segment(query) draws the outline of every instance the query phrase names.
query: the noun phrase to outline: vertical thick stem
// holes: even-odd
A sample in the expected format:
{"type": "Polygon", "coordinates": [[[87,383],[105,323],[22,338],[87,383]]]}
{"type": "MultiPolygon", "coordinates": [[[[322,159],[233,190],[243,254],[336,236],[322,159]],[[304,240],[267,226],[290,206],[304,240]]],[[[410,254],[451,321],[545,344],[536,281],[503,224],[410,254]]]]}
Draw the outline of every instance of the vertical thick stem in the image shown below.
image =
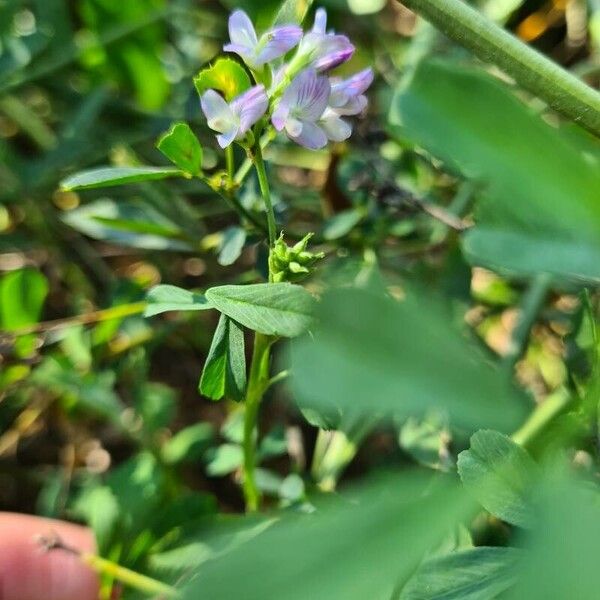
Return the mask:
{"type": "Polygon", "coordinates": [[[498,66],[525,88],[543,100],[555,109],[596,135],[600,135],[600,94],[592,88],[488,19],[475,9],[460,0],[402,0],[405,5],[421,15],[444,33],[450,38],[468,48],[478,57],[498,66]]]}
{"type": "Polygon", "coordinates": [[[255,478],[257,434],[257,422],[259,407],[269,379],[269,352],[272,341],[269,337],[256,332],[255,336],[253,354],[246,396],[245,405],[243,440],[243,456],[244,460],[243,469],[243,488],[247,512],[253,512],[259,509],[260,493],[257,487],[255,478]]]}

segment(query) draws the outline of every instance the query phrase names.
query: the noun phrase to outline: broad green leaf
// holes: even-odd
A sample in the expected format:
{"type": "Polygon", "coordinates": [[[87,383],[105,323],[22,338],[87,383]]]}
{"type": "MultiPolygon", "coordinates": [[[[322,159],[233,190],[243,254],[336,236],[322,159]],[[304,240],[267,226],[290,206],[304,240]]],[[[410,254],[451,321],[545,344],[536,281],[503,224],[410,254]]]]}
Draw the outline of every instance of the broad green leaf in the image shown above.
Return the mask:
{"type": "Polygon", "coordinates": [[[246,232],[242,227],[234,226],[230,226],[223,233],[223,237],[220,245],[218,259],[219,264],[223,266],[228,266],[234,263],[239,257],[244,247],[246,240],[246,232]]]}
{"type": "Polygon", "coordinates": [[[600,570],[597,565],[600,552],[600,506],[597,482],[571,480],[565,479],[562,466],[548,477],[536,494],[538,509],[536,513],[537,521],[534,529],[522,538],[521,544],[524,548],[523,564],[519,570],[517,583],[505,597],[511,600],[592,599],[597,597],[600,586],[600,570]]]}
{"type": "Polygon", "coordinates": [[[215,61],[213,65],[201,71],[194,79],[194,83],[199,96],[209,89],[215,89],[223,93],[228,102],[251,87],[251,81],[245,69],[237,62],[229,58],[220,58],[215,61]]]}
{"type": "Polygon", "coordinates": [[[0,329],[7,330],[12,330],[38,323],[48,291],[48,282],[42,273],[34,269],[26,268],[7,273],[0,280],[0,329]]]}
{"type": "Polygon", "coordinates": [[[302,24],[314,0],[284,0],[275,17],[273,22],[273,26],[276,26],[288,24],[302,24]]]}
{"type": "Polygon", "coordinates": [[[171,285],[158,285],[150,290],[147,295],[147,300],[148,304],[144,312],[144,317],[149,317],[170,311],[192,311],[205,310],[214,308],[204,295],[196,293],[171,285]]]}
{"type": "Polygon", "coordinates": [[[99,239],[134,248],[166,250],[189,251],[193,250],[191,242],[186,240],[187,234],[177,225],[151,205],[139,199],[124,200],[119,202],[106,198],[102,198],[96,201],[67,212],[62,216],[62,220],[71,227],[95,239],[99,239]]]}
{"type": "Polygon", "coordinates": [[[481,188],[475,226],[462,237],[470,262],[521,274],[544,271],[561,276],[598,281],[600,277],[600,262],[591,258],[600,254],[600,151],[581,134],[551,126],[534,113],[503,83],[477,69],[469,69],[442,62],[426,61],[420,65],[412,78],[397,89],[391,106],[390,121],[394,133],[409,138],[446,163],[449,169],[478,182],[481,188]]]}
{"type": "Polygon", "coordinates": [[[71,191],[116,186],[135,183],[152,180],[158,180],[173,177],[184,177],[185,175],[181,170],[172,168],[158,167],[148,167],[104,167],[80,172],[63,180],[60,185],[61,189],[65,191],[71,191]]]}
{"type": "Polygon", "coordinates": [[[309,514],[298,512],[283,512],[278,520],[259,535],[223,556],[206,563],[196,572],[193,580],[183,592],[183,599],[203,597],[219,600],[238,598],[253,600],[275,599],[282,600],[331,599],[357,600],[393,598],[400,584],[410,577],[426,552],[438,544],[465,511],[464,497],[451,481],[438,481],[432,487],[431,479],[413,473],[400,476],[390,474],[371,484],[337,497],[315,500],[316,510],[309,514]]]}
{"type": "Polygon", "coordinates": [[[522,551],[514,548],[504,547],[478,547],[426,560],[418,569],[399,596],[399,600],[492,600],[513,585],[517,577],[517,566],[522,557],[522,551]]]}
{"type": "Polygon", "coordinates": [[[458,459],[458,471],[465,487],[481,505],[493,515],[509,523],[523,527],[530,527],[534,518],[532,506],[529,499],[537,471],[536,465],[527,452],[508,437],[496,431],[482,430],[472,435],[470,449],[460,453],[458,459]]]}
{"type": "Polygon", "coordinates": [[[210,288],[206,292],[206,298],[214,307],[247,328],[268,335],[288,337],[295,337],[308,329],[312,322],[314,299],[309,292],[300,286],[284,283],[273,284],[266,283],[239,286],[229,285],[210,288]]]}
{"type": "Polygon", "coordinates": [[[172,125],[169,131],[162,135],[157,143],[157,148],[171,161],[184,172],[194,175],[198,175],[201,171],[203,154],[200,142],[187,123],[183,122],[179,122],[172,125]]]}
{"type": "Polygon", "coordinates": [[[527,409],[527,402],[500,371],[492,366],[460,330],[451,325],[447,310],[422,292],[407,290],[407,296],[402,302],[369,291],[353,289],[331,291],[325,295],[316,316],[320,324],[313,340],[306,337],[292,345],[293,384],[300,406],[321,410],[362,411],[370,415],[417,416],[431,409],[448,412],[451,425],[460,425],[473,430],[494,423],[496,427],[510,431],[521,423],[527,409]]]}
{"type": "Polygon", "coordinates": [[[178,432],[164,444],[161,450],[161,454],[164,461],[168,464],[175,464],[180,462],[197,460],[204,452],[215,435],[211,424],[202,422],[187,427],[178,432]]]}
{"type": "Polygon", "coordinates": [[[246,385],[246,367],[244,337],[242,329],[232,320],[225,315],[221,314],[202,373],[199,385],[199,391],[205,396],[213,400],[219,400],[224,397],[240,402],[244,397],[246,385]]]}

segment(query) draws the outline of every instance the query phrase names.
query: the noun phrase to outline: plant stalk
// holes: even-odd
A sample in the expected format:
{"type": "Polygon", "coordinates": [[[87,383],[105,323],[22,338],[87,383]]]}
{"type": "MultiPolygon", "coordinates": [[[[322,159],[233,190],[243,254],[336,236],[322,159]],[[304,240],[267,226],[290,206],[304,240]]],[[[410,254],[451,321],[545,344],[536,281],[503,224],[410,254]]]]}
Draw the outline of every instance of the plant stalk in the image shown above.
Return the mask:
{"type": "Polygon", "coordinates": [[[536,275],[530,284],[523,297],[519,312],[518,320],[511,337],[510,346],[503,360],[503,367],[511,372],[516,363],[525,352],[529,338],[530,333],[538,314],[542,307],[547,297],[551,287],[553,279],[551,275],[545,273],[541,273],[536,275]]]}
{"type": "Polygon", "coordinates": [[[517,81],[521,86],[537,96],[563,115],[578,123],[595,135],[600,137],[600,94],[580,80],[488,19],[475,9],[460,0],[403,0],[403,4],[418,13],[453,40],[466,47],[481,59],[496,65],[517,81]]]}
{"type": "Polygon", "coordinates": [[[260,501],[260,492],[256,484],[255,472],[256,468],[257,424],[259,407],[264,393],[269,383],[269,376],[270,348],[273,341],[270,337],[257,332],[255,336],[253,353],[245,402],[243,438],[243,488],[247,512],[254,512],[258,510],[260,501]]]}
{"type": "Polygon", "coordinates": [[[265,205],[267,217],[269,240],[269,246],[271,249],[275,245],[277,233],[276,232],[276,224],[270,191],[270,188],[266,172],[264,160],[262,154],[262,150],[260,142],[255,144],[254,151],[254,162],[258,177],[261,191],[265,205]]]}

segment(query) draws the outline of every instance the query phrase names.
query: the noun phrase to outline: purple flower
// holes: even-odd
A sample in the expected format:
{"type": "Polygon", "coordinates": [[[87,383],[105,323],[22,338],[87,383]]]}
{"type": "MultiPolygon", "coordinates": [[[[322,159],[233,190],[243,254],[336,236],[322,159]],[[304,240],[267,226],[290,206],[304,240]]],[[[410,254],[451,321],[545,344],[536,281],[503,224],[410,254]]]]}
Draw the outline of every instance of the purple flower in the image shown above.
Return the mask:
{"type": "Polygon", "coordinates": [[[265,33],[258,39],[254,26],[246,13],[242,10],[236,10],[230,15],[229,24],[230,43],[225,45],[223,49],[228,52],[237,53],[252,69],[260,69],[264,64],[282,56],[298,44],[302,36],[302,29],[294,25],[285,25],[273,28],[265,33]]]}
{"type": "Polygon", "coordinates": [[[314,69],[307,69],[299,74],[291,83],[284,93],[272,116],[272,122],[275,128],[279,131],[285,130],[288,136],[297,143],[310,149],[318,149],[324,147],[327,143],[328,139],[324,129],[317,123],[327,107],[331,89],[328,79],[322,76],[318,76],[314,69]]]}
{"type": "Polygon", "coordinates": [[[364,93],[373,81],[374,76],[371,68],[368,68],[345,80],[331,80],[331,93],[329,101],[329,106],[339,115],[357,115],[363,112],[367,105],[367,99],[364,93]]]}
{"type": "Polygon", "coordinates": [[[336,35],[334,32],[326,33],[327,19],[327,14],[324,8],[319,8],[316,12],[314,25],[312,31],[305,35],[300,44],[298,51],[298,56],[306,57],[312,67],[321,73],[332,69],[352,58],[355,48],[347,37],[343,35],[336,35]]]}
{"type": "Polygon", "coordinates": [[[266,112],[269,102],[265,89],[262,85],[257,85],[232,100],[229,104],[214,90],[208,90],[201,97],[201,107],[207,119],[208,126],[215,131],[220,132],[217,136],[217,141],[222,148],[226,148],[235,140],[242,139],[250,129],[266,112]]]}

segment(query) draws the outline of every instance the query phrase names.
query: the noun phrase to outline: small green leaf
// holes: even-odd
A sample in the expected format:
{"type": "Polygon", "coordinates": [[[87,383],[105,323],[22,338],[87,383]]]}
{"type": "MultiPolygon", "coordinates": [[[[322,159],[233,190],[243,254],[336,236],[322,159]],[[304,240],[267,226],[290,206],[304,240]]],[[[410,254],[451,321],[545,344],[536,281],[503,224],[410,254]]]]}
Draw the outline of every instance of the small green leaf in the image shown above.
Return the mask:
{"type": "Polygon", "coordinates": [[[244,247],[246,239],[246,231],[242,228],[237,226],[233,226],[227,228],[223,233],[223,237],[220,246],[218,258],[219,265],[228,266],[234,263],[240,255],[244,247]]]}
{"type": "Polygon", "coordinates": [[[158,285],[150,290],[147,296],[148,305],[144,312],[144,317],[149,317],[170,311],[192,311],[205,310],[214,308],[204,295],[196,293],[171,285],[158,285]]]}
{"type": "Polygon", "coordinates": [[[314,0],[284,0],[281,5],[277,13],[273,22],[273,26],[277,26],[289,24],[302,24],[314,0]]]}
{"type": "Polygon", "coordinates": [[[536,474],[536,465],[528,453],[504,434],[489,430],[480,430],[472,436],[470,449],[460,453],[458,457],[458,471],[465,487],[483,507],[495,516],[509,523],[522,527],[530,527],[533,520],[533,509],[528,499],[528,493],[536,474]]]}
{"type": "Polygon", "coordinates": [[[60,185],[60,188],[65,191],[69,191],[98,188],[129,184],[152,180],[158,180],[173,177],[185,177],[184,173],[178,169],[171,168],[151,167],[106,167],[84,171],[78,173],[63,180],[60,185]]]}
{"type": "Polygon", "coordinates": [[[508,547],[478,547],[426,560],[409,581],[399,596],[399,600],[491,600],[512,586],[518,575],[517,567],[521,558],[521,550],[508,547]]]}
{"type": "Polygon", "coordinates": [[[219,400],[224,396],[239,402],[243,399],[246,385],[246,368],[244,338],[242,329],[232,320],[222,313],[218,323],[200,380],[199,391],[205,396],[213,400],[219,400]]]}
{"type": "Polygon", "coordinates": [[[333,240],[341,238],[347,234],[361,221],[364,216],[363,211],[354,208],[339,213],[328,219],[324,225],[323,230],[323,237],[327,240],[333,240]]]}
{"type": "Polygon", "coordinates": [[[157,143],[157,148],[178,167],[182,170],[193,175],[198,175],[201,171],[203,154],[200,142],[187,123],[183,122],[179,122],[172,125],[171,129],[160,137],[157,143]]]}
{"type": "Polygon", "coordinates": [[[169,440],[164,445],[161,452],[163,460],[168,464],[174,464],[186,461],[190,461],[198,459],[203,453],[212,439],[214,434],[212,425],[208,423],[197,423],[197,424],[187,427],[177,433],[169,440]]]}
{"type": "Polygon", "coordinates": [[[311,325],[314,300],[310,293],[300,286],[284,283],[273,284],[267,283],[239,286],[232,285],[213,287],[206,291],[206,297],[211,304],[220,311],[249,329],[268,335],[288,337],[293,337],[301,334],[311,325]]]}
{"type": "Polygon", "coordinates": [[[251,87],[251,80],[243,67],[231,58],[218,58],[212,66],[202,70],[194,79],[194,83],[199,95],[202,95],[207,89],[214,89],[223,93],[226,100],[230,101],[251,87]]]}
{"type": "Polygon", "coordinates": [[[0,328],[6,330],[12,330],[34,324],[38,322],[48,291],[48,282],[42,273],[33,269],[27,268],[14,271],[3,276],[0,280],[0,328]]]}
{"type": "Polygon", "coordinates": [[[209,475],[214,476],[224,476],[236,470],[242,465],[243,459],[243,452],[241,446],[234,444],[223,444],[212,451],[206,470],[209,475]]]}

